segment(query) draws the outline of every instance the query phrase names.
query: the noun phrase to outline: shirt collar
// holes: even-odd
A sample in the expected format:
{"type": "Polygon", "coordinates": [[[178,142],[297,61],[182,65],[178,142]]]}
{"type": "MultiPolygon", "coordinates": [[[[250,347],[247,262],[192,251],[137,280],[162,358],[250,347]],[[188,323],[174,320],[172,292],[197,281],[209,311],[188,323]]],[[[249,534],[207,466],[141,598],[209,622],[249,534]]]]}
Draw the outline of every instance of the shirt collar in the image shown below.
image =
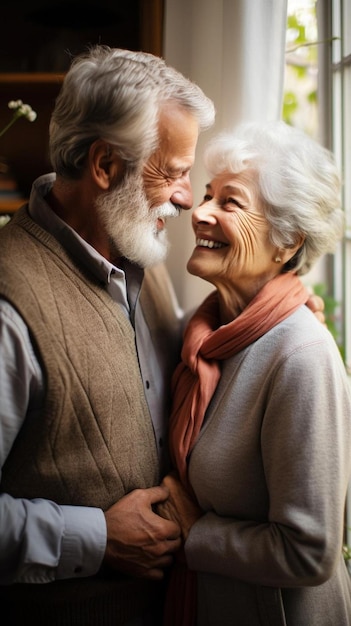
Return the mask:
{"type": "Polygon", "coordinates": [[[33,184],[29,202],[29,213],[33,220],[56,238],[63,246],[79,263],[85,267],[101,282],[107,285],[111,282],[111,275],[116,273],[124,277],[125,275],[123,269],[111,263],[100,254],[73,229],[56,215],[44,198],[49,192],[56,178],[56,173],[51,173],[39,177],[33,184]]]}

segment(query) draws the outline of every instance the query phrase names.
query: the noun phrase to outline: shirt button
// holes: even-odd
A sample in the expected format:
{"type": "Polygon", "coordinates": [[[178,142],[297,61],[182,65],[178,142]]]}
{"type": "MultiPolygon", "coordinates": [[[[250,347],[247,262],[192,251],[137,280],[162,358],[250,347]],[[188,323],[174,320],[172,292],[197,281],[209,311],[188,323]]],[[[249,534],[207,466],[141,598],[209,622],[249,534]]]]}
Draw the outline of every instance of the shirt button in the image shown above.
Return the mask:
{"type": "Polygon", "coordinates": [[[74,572],[75,574],[79,574],[81,573],[83,569],[82,566],[77,566],[76,568],[75,566],[74,572]]]}
{"type": "Polygon", "coordinates": [[[145,383],[147,389],[151,388],[150,387],[150,383],[147,379],[145,383]]]}

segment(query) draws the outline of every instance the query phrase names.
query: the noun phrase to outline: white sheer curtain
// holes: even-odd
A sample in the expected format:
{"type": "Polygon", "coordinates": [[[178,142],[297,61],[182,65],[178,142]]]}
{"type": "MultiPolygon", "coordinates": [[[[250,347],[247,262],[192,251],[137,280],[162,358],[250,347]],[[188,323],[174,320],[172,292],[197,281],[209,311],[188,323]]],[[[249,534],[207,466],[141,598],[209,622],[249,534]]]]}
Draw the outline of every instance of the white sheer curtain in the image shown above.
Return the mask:
{"type": "MultiPolygon", "coordinates": [[[[215,103],[217,113],[215,127],[200,137],[197,153],[197,161],[192,174],[195,206],[201,200],[207,180],[201,158],[203,147],[212,134],[231,127],[243,119],[265,120],[280,118],[284,75],[284,59],[287,5],[287,0],[165,0],[164,53],[165,60],[198,84],[215,103]]],[[[196,306],[213,287],[186,273],[186,263],[194,246],[194,237],[191,229],[190,212],[184,212],[180,219],[169,222],[171,251],[167,262],[181,306],[186,310],[196,306]]]]}

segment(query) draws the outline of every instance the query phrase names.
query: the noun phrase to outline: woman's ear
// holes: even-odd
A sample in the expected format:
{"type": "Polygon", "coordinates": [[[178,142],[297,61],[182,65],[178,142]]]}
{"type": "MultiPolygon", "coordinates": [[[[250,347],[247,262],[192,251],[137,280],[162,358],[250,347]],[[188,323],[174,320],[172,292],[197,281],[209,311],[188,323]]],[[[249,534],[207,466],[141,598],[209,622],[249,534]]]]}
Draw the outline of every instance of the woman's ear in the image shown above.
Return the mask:
{"type": "Polygon", "coordinates": [[[301,247],[303,244],[305,240],[305,236],[303,235],[298,235],[297,240],[295,244],[288,248],[279,248],[277,255],[280,259],[283,265],[287,263],[291,258],[293,258],[296,253],[301,247]]]}
{"type": "Polygon", "coordinates": [[[102,190],[107,191],[110,187],[112,183],[116,183],[122,178],[124,170],[124,163],[115,150],[105,141],[99,139],[91,144],[88,157],[89,161],[89,167],[93,180],[102,190]]]}

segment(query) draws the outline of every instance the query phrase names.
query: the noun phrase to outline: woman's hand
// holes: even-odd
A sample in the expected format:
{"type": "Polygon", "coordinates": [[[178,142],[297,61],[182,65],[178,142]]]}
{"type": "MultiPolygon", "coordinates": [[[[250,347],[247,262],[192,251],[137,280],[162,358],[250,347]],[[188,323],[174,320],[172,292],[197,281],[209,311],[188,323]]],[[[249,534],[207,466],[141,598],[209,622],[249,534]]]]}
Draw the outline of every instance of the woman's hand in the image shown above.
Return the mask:
{"type": "Polygon", "coordinates": [[[203,515],[203,512],[193,498],[189,494],[182,485],[176,475],[172,473],[166,476],[160,485],[167,488],[169,492],[169,497],[165,500],[157,504],[157,513],[161,516],[176,523],[180,526],[182,537],[185,543],[192,525],[203,515]]]}

